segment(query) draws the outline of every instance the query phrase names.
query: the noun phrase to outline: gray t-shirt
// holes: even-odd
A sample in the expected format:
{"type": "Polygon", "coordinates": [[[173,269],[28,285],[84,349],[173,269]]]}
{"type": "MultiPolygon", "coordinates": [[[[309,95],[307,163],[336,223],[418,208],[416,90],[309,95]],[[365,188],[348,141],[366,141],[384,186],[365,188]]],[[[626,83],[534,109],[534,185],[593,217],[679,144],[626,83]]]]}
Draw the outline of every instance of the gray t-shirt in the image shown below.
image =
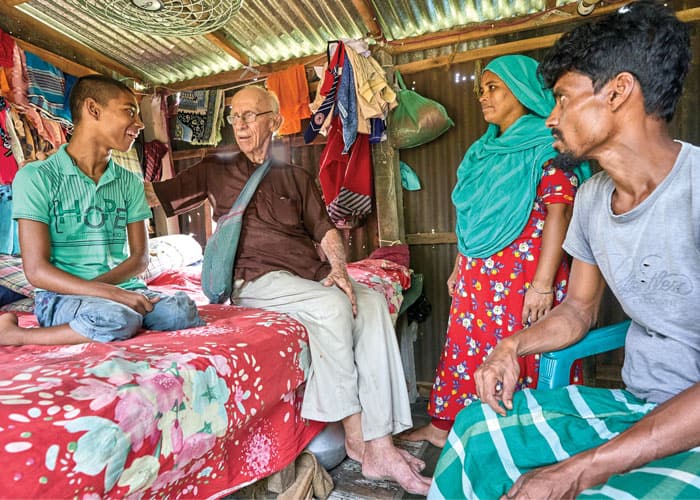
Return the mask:
{"type": "Polygon", "coordinates": [[[633,320],[626,337],[624,366],[621,374],[628,390],[637,396],[650,402],[660,403],[672,397],[700,380],[700,148],[681,142],[682,148],[670,173],[642,203],[627,213],[615,215],[610,207],[615,186],[607,173],[601,172],[584,183],[577,194],[573,216],[563,248],[576,259],[597,266],[626,313],[633,320]]]}

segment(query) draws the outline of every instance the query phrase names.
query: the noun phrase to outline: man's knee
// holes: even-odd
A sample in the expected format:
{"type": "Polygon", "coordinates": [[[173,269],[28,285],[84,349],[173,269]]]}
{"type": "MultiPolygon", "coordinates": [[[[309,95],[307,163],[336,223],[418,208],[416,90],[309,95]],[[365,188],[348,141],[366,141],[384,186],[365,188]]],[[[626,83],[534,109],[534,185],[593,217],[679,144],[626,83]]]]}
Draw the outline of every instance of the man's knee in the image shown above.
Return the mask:
{"type": "Polygon", "coordinates": [[[141,329],[143,318],[140,314],[127,306],[109,301],[98,303],[87,301],[79,301],[76,310],[75,318],[68,323],[72,329],[95,342],[108,342],[118,340],[125,340],[131,338],[141,329]]]}
{"type": "Polygon", "coordinates": [[[341,290],[337,288],[329,288],[328,291],[327,296],[324,300],[324,310],[315,311],[317,314],[334,318],[339,321],[347,322],[351,322],[353,318],[352,305],[348,296],[341,290]]]}
{"type": "Polygon", "coordinates": [[[205,323],[200,319],[196,305],[184,292],[177,292],[173,295],[164,295],[160,296],[160,300],[154,303],[154,309],[143,317],[143,323],[144,327],[151,330],[168,331],[190,328],[198,326],[202,326],[205,323]]]}

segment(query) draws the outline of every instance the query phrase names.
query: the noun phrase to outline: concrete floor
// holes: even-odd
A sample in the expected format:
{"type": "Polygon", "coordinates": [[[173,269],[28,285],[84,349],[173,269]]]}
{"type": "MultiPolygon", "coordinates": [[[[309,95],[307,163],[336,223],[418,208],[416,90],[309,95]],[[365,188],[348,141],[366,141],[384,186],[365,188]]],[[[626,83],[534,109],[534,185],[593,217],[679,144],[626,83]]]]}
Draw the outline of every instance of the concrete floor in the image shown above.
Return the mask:
{"type": "MultiPolygon", "coordinates": [[[[429,423],[431,418],[427,413],[427,404],[428,398],[419,396],[414,404],[411,405],[414,427],[419,427],[429,423]]],[[[442,449],[436,447],[429,443],[428,446],[422,457],[426,464],[426,468],[423,473],[427,476],[432,476],[434,472],[436,464],[442,449]]],[[[413,499],[424,498],[420,496],[406,493],[403,498],[413,499]]]]}
{"type": "MultiPolygon", "coordinates": [[[[262,480],[255,484],[238,491],[226,497],[225,500],[230,500],[257,499],[270,500],[275,499],[277,495],[266,490],[266,480],[262,480]]],[[[430,417],[427,413],[427,398],[419,396],[416,402],[411,405],[414,426],[417,427],[424,425],[430,422],[430,417]]],[[[442,450],[428,443],[422,458],[426,463],[426,468],[423,475],[432,476],[438,459],[442,450]]],[[[402,498],[411,499],[426,498],[421,496],[405,493],[402,498]]],[[[345,488],[346,491],[352,488],[345,488]]]]}

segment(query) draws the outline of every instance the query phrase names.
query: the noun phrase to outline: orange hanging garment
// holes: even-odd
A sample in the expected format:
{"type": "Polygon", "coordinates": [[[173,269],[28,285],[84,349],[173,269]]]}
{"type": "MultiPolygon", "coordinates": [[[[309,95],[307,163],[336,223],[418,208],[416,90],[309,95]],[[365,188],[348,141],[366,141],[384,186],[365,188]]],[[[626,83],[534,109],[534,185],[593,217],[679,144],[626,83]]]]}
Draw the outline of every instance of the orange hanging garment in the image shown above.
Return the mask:
{"type": "Polygon", "coordinates": [[[277,72],[271,73],[268,77],[266,85],[268,89],[276,94],[280,102],[280,112],[284,119],[280,130],[278,131],[279,135],[287,135],[301,132],[301,120],[310,117],[309,98],[309,90],[305,70],[303,65],[296,65],[285,70],[277,72]]]}

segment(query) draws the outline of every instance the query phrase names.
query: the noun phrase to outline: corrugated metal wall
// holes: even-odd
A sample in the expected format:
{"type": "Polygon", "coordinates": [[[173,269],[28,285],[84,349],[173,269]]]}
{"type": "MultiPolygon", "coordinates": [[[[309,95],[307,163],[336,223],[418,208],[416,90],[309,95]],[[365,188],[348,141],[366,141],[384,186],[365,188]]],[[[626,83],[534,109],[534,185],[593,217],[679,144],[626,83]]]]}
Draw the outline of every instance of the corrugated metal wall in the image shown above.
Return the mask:
{"type": "MultiPolygon", "coordinates": [[[[422,191],[403,191],[406,235],[421,233],[453,233],[455,225],[455,213],[450,196],[456,181],[456,169],[469,145],[484,132],[486,127],[474,91],[476,63],[463,63],[456,65],[408,75],[404,79],[407,86],[422,95],[440,102],[456,125],[436,140],[420,147],[400,151],[400,159],[414,169],[421,181],[422,191]]],[[[442,244],[411,245],[411,265],[415,272],[424,274],[424,293],[432,305],[432,314],[420,327],[420,335],[415,347],[417,380],[428,381],[432,379],[444,341],[450,301],[446,286],[446,281],[453,267],[457,251],[454,243],[442,244]]]]}

